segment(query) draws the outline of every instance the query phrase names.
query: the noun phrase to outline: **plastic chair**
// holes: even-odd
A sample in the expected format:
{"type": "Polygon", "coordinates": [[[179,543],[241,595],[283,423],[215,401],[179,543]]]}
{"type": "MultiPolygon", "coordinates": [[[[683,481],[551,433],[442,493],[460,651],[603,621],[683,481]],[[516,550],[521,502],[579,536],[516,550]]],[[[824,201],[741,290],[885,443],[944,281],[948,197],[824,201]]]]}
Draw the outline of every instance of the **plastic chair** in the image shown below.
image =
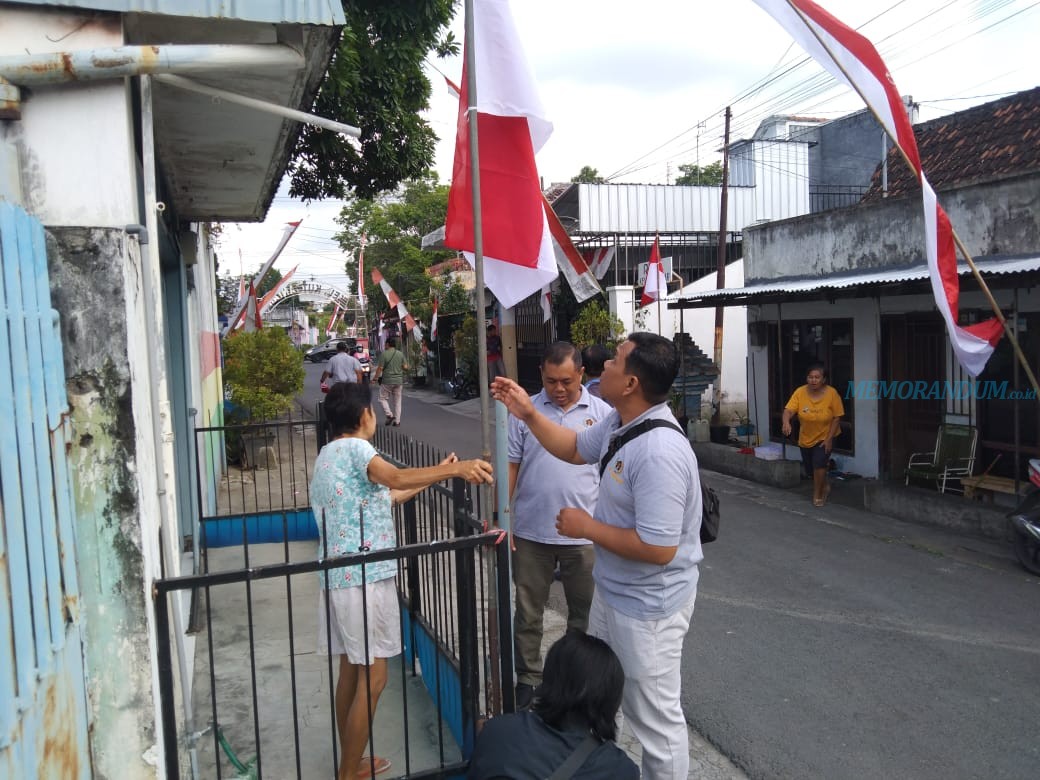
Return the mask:
{"type": "Polygon", "coordinates": [[[978,432],[974,426],[954,424],[943,424],[939,426],[935,448],[932,452],[912,453],[905,471],[905,484],[909,484],[911,478],[927,479],[935,482],[940,493],[946,493],[949,480],[958,480],[962,477],[972,475],[974,464],[978,432]]]}

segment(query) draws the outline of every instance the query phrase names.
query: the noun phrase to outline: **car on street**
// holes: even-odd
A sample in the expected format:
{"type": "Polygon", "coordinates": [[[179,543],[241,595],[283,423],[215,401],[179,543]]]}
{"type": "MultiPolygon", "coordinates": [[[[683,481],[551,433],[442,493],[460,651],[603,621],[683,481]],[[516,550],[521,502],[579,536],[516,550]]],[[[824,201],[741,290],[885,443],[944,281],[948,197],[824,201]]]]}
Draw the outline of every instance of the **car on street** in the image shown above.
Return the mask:
{"type": "Polygon", "coordinates": [[[356,343],[356,339],[340,338],[328,340],[321,344],[314,346],[305,353],[304,358],[314,363],[317,363],[326,361],[336,354],[338,346],[341,342],[347,344],[348,350],[352,354],[356,343]]]}

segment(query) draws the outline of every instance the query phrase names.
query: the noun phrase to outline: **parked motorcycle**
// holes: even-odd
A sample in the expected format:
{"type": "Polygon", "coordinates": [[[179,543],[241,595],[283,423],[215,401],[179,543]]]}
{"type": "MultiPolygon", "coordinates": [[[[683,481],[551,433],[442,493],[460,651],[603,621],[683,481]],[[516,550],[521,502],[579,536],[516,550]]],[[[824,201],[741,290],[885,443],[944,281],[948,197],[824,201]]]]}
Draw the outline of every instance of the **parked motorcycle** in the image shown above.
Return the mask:
{"type": "Polygon", "coordinates": [[[472,379],[470,371],[466,363],[460,362],[457,366],[454,374],[452,378],[448,383],[454,398],[460,400],[464,400],[478,395],[476,382],[472,379]]]}
{"type": "Polygon", "coordinates": [[[1012,531],[1013,543],[1017,558],[1024,567],[1033,574],[1040,575],[1040,459],[1030,459],[1029,464],[1029,479],[1035,487],[1008,516],[1012,531]]]}

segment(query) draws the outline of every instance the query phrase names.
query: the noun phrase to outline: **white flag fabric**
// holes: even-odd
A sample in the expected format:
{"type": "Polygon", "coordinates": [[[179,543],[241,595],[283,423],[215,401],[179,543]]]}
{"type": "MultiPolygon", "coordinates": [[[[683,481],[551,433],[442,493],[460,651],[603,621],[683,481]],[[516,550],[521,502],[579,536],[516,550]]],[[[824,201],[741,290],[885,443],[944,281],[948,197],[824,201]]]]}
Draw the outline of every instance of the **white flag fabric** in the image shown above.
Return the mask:
{"type": "Polygon", "coordinates": [[[925,232],[925,249],[936,306],[945,320],[952,347],[961,365],[973,376],[980,374],[1004,331],[997,319],[962,327],[958,325],[959,283],[952,227],[922,169],[915,136],[900,95],[886,66],[870,41],[841,22],[810,0],[754,0],[757,4],[781,24],[802,48],[838,80],[854,89],[862,98],[914,169],[922,188],[925,232]]]}
{"type": "Polygon", "coordinates": [[[551,291],[549,285],[542,288],[540,295],[540,301],[543,313],[543,323],[548,322],[551,317],[551,291]]]}
{"type": "Polygon", "coordinates": [[[256,291],[254,285],[250,281],[248,292],[248,296],[246,308],[244,328],[245,332],[254,332],[262,328],[262,323],[260,313],[260,308],[258,304],[256,291]]]}
{"type": "Polygon", "coordinates": [[[434,298],[432,309],[432,314],[430,332],[430,341],[435,342],[437,338],[437,331],[438,313],[439,301],[434,298]]]}
{"type": "Polygon", "coordinates": [[[605,294],[581,254],[577,250],[549,202],[543,197],[544,212],[552,239],[554,253],[558,268],[562,272],[578,302],[582,302],[598,294],[605,294]]]}
{"type": "Polygon", "coordinates": [[[655,237],[648,264],[645,284],[639,305],[644,306],[667,296],[667,280],[660,257],[659,239],[655,237]]]}
{"type": "MultiPolygon", "coordinates": [[[[558,270],[550,232],[544,211],[535,157],[552,132],[506,0],[483,0],[473,4],[473,42],[476,84],[484,269],[484,280],[503,307],[510,308],[557,278],[558,270]]],[[[472,166],[467,109],[469,102],[465,71],[459,108],[455,155],[444,242],[445,246],[462,251],[470,264],[474,265],[475,236],[473,214],[472,166]]]]}
{"type": "Polygon", "coordinates": [[[587,264],[594,274],[597,280],[602,280],[611,266],[616,250],[616,246],[609,246],[586,251],[582,253],[587,264]]]}

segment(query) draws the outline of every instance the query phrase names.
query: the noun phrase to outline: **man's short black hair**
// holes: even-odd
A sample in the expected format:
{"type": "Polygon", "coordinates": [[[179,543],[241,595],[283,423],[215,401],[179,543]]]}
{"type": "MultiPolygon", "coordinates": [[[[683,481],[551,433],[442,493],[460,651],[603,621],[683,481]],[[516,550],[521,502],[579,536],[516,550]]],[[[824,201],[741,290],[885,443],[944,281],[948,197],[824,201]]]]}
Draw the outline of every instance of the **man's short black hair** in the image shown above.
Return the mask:
{"type": "Polygon", "coordinates": [[[346,352],[348,349],[348,345],[342,341],[337,344],[336,348],[337,352],[346,352]]]}
{"type": "Polygon", "coordinates": [[[604,369],[605,362],[612,357],[612,353],[604,346],[599,344],[596,344],[585,347],[582,351],[582,359],[585,369],[586,375],[590,378],[596,378],[600,376],[604,369]]]}
{"type": "Polygon", "coordinates": [[[625,361],[625,373],[638,377],[645,400],[653,404],[664,402],[667,398],[678,372],[679,363],[675,346],[671,341],[659,335],[645,332],[634,332],[627,337],[635,346],[627,355],[625,361]]]}
{"type": "Polygon", "coordinates": [[[372,399],[370,385],[351,382],[343,382],[333,385],[326,396],[324,403],[325,415],[332,430],[333,436],[356,432],[360,428],[362,412],[367,408],[371,408],[372,399]]]}
{"type": "Polygon", "coordinates": [[[391,348],[396,348],[396,338],[392,337],[386,338],[386,347],[391,348]]]}
{"type": "Polygon", "coordinates": [[[601,740],[614,740],[616,736],[615,716],[621,705],[625,678],[622,666],[614,651],[602,640],[575,629],[569,629],[564,636],[551,646],[545,658],[542,682],[537,691],[533,710],[549,726],[563,731],[566,722],[581,721],[601,740]]]}
{"type": "Polygon", "coordinates": [[[572,360],[575,368],[579,370],[582,368],[582,357],[581,353],[572,343],[565,341],[556,341],[548,347],[543,355],[540,365],[542,368],[548,364],[555,365],[562,365],[568,360],[572,360]]]}

